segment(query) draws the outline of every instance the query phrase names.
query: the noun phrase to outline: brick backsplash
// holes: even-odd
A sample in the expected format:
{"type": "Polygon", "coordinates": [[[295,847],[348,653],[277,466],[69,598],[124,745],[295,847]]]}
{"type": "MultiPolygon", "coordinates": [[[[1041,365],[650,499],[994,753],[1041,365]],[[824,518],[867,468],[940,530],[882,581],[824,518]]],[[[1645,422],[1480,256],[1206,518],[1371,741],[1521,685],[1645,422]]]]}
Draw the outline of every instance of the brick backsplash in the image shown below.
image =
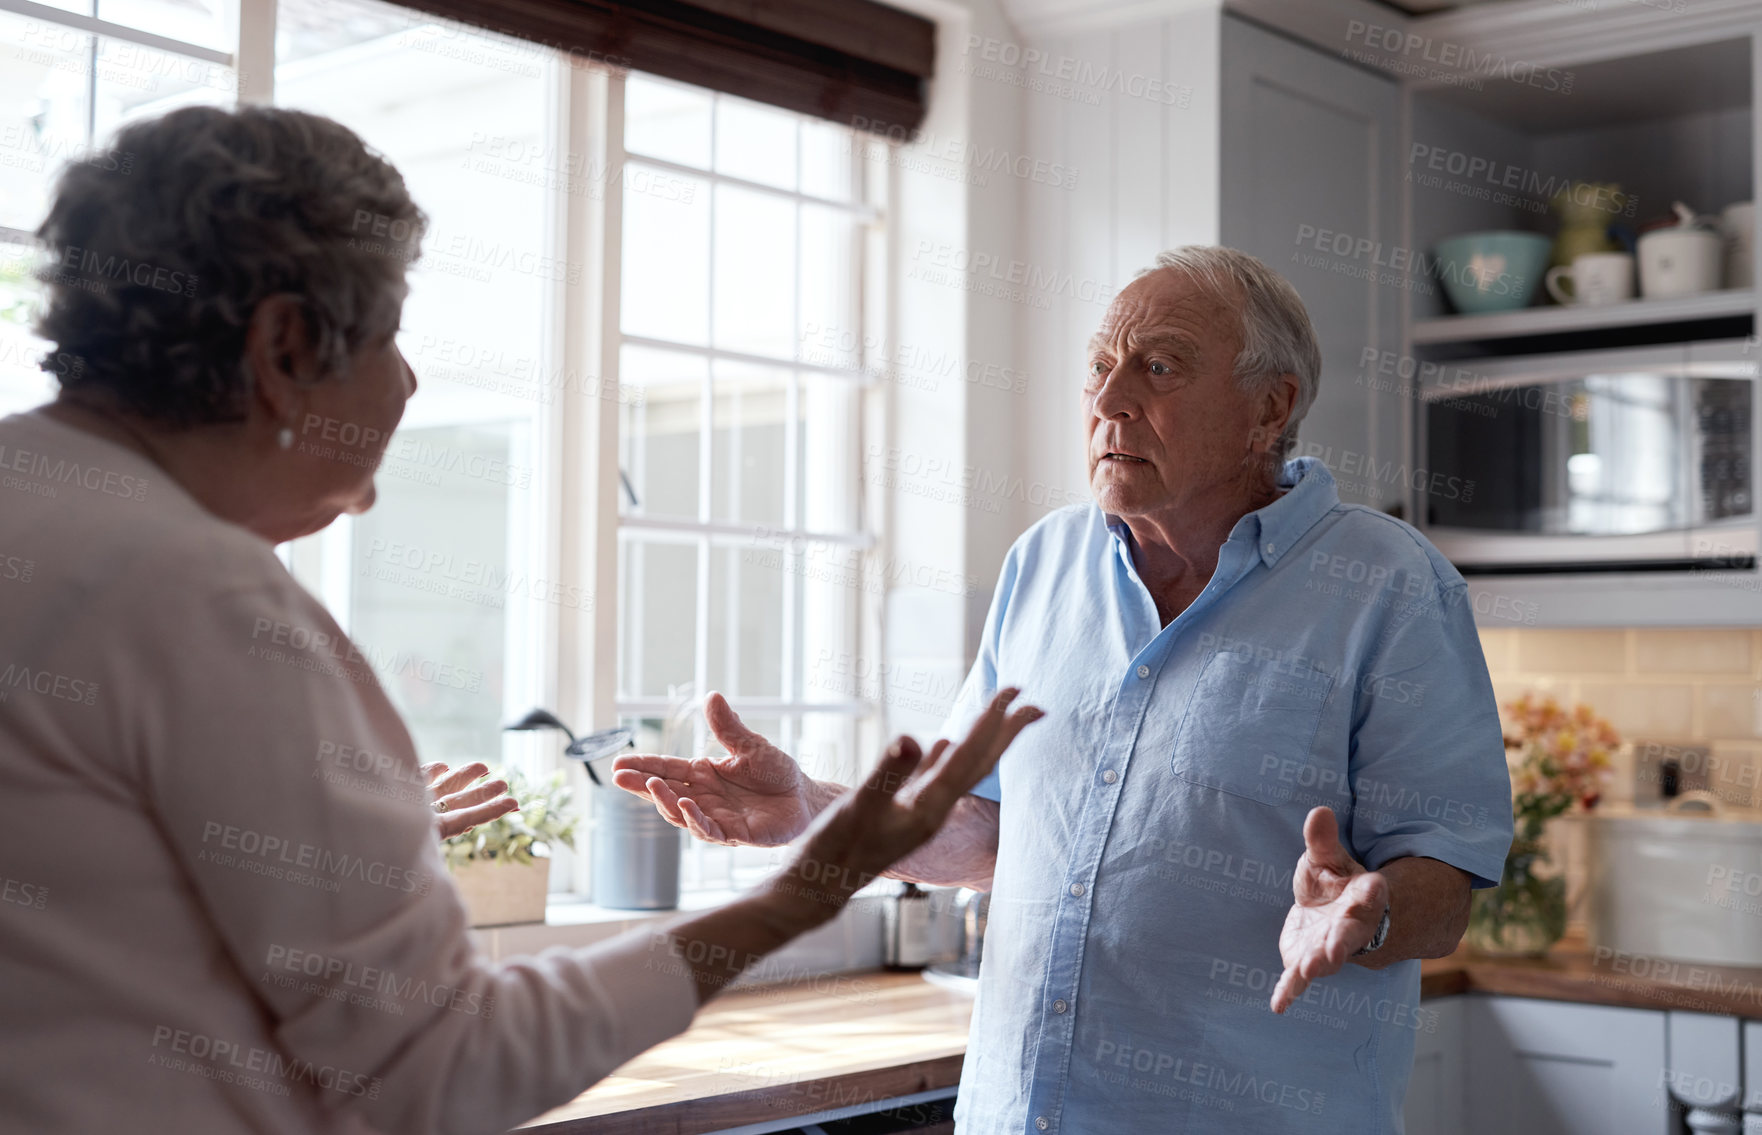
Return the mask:
{"type": "MultiPolygon", "coordinates": [[[[1528,689],[1552,695],[1564,704],[1585,703],[1611,722],[1625,740],[1706,743],[1735,784],[1741,767],[1762,764],[1762,628],[1639,628],[1574,630],[1483,627],[1480,633],[1493,685],[1501,706],[1528,689]]],[[[1631,754],[1626,753],[1611,783],[1611,800],[1632,800],[1631,754]]],[[[1728,785],[1721,785],[1721,794],[1729,803],[1760,805],[1762,800],[1735,798],[1728,785]]],[[[1759,781],[1753,770],[1740,778],[1746,792],[1759,781]]]]}

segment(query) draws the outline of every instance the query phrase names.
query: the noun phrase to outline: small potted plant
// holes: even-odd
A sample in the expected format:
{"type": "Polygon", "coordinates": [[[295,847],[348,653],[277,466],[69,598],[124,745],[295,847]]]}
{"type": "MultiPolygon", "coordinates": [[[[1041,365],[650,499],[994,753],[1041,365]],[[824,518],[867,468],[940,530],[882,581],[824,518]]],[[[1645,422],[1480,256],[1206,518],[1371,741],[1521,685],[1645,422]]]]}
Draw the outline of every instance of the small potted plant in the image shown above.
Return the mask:
{"type": "Polygon", "coordinates": [[[1565,877],[1548,869],[1549,857],[1543,834],[1548,821],[1572,811],[1588,811],[1598,804],[1619,740],[1611,725],[1582,704],[1567,712],[1554,700],[1527,693],[1505,706],[1508,725],[1505,744],[1513,791],[1514,837],[1499,886],[1475,892],[1466,939],[1472,951],[1493,956],[1541,956],[1565,934],[1568,908],[1565,877]]]}
{"type": "Polygon", "coordinates": [[[574,847],[575,818],[569,811],[572,794],[561,770],[537,785],[512,769],[491,774],[507,780],[509,793],[520,803],[520,809],[445,841],[446,861],[475,927],[544,921],[552,844],[574,847]]]}

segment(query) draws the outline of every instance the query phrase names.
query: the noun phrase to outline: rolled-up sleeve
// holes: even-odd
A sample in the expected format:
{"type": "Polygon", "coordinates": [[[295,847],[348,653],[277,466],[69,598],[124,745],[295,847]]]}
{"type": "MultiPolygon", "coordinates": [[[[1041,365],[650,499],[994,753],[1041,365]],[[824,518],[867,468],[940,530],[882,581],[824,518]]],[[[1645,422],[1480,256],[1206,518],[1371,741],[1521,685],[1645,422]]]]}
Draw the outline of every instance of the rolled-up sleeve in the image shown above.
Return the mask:
{"type": "Polygon", "coordinates": [[[1497,885],[1513,832],[1509,779],[1496,703],[1467,598],[1466,584],[1440,581],[1429,598],[1403,606],[1393,617],[1358,677],[1350,758],[1350,774],[1353,802],[1349,844],[1357,858],[1373,871],[1395,859],[1419,855],[1446,862],[1473,876],[1474,888],[1497,885]]]}
{"type": "MultiPolygon", "coordinates": [[[[412,741],[366,662],[328,615],[290,580],[239,564],[237,574],[263,581],[206,594],[194,609],[166,612],[152,704],[143,709],[139,753],[147,800],[245,989],[259,1004],[279,1052],[263,1054],[287,1080],[309,1087],[326,1110],[356,1113],[383,1132],[498,1132],[564,1102],[636,1054],[687,1027],[698,1005],[689,968],[667,950],[665,936],[630,935],[597,946],[493,964],[476,952],[468,936],[466,913],[446,869],[412,741]]],[[[446,684],[471,677],[426,671],[424,679],[446,684]]]]}

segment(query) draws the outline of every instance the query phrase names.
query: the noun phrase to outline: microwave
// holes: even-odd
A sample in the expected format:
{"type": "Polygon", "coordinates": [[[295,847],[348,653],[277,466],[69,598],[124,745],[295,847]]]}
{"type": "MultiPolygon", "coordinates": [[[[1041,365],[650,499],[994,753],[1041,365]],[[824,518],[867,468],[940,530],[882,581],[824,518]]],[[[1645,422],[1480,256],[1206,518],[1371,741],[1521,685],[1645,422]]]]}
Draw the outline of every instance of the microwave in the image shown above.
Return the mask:
{"type": "Polygon", "coordinates": [[[1429,367],[1419,388],[1421,464],[1452,491],[1419,493],[1415,511],[1429,539],[1466,576],[1755,569],[1758,542],[1753,411],[1759,352],[1755,340],[1730,341],[1445,363],[1429,367]]]}

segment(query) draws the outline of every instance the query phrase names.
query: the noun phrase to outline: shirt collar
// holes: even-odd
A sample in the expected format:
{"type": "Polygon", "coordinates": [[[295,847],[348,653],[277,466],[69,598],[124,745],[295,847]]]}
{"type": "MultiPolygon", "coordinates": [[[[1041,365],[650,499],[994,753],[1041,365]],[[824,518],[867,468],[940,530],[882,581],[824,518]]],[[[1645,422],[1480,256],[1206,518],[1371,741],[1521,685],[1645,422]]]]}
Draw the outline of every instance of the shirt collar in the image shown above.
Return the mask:
{"type": "Polygon", "coordinates": [[[1252,539],[1264,564],[1270,568],[1322,518],[1340,503],[1335,480],[1325,465],[1316,457],[1304,456],[1284,462],[1277,484],[1288,491],[1271,503],[1241,518],[1231,533],[1231,539],[1252,539]]]}
{"type": "MultiPolygon", "coordinates": [[[[1336,482],[1325,465],[1316,457],[1304,456],[1284,462],[1276,484],[1288,490],[1276,500],[1240,518],[1232,529],[1227,543],[1241,542],[1250,544],[1267,567],[1273,567],[1282,555],[1339,503],[1336,482]]],[[[1104,514],[1105,523],[1114,536],[1118,552],[1130,569],[1129,532],[1124,521],[1112,514],[1104,514]]]]}

